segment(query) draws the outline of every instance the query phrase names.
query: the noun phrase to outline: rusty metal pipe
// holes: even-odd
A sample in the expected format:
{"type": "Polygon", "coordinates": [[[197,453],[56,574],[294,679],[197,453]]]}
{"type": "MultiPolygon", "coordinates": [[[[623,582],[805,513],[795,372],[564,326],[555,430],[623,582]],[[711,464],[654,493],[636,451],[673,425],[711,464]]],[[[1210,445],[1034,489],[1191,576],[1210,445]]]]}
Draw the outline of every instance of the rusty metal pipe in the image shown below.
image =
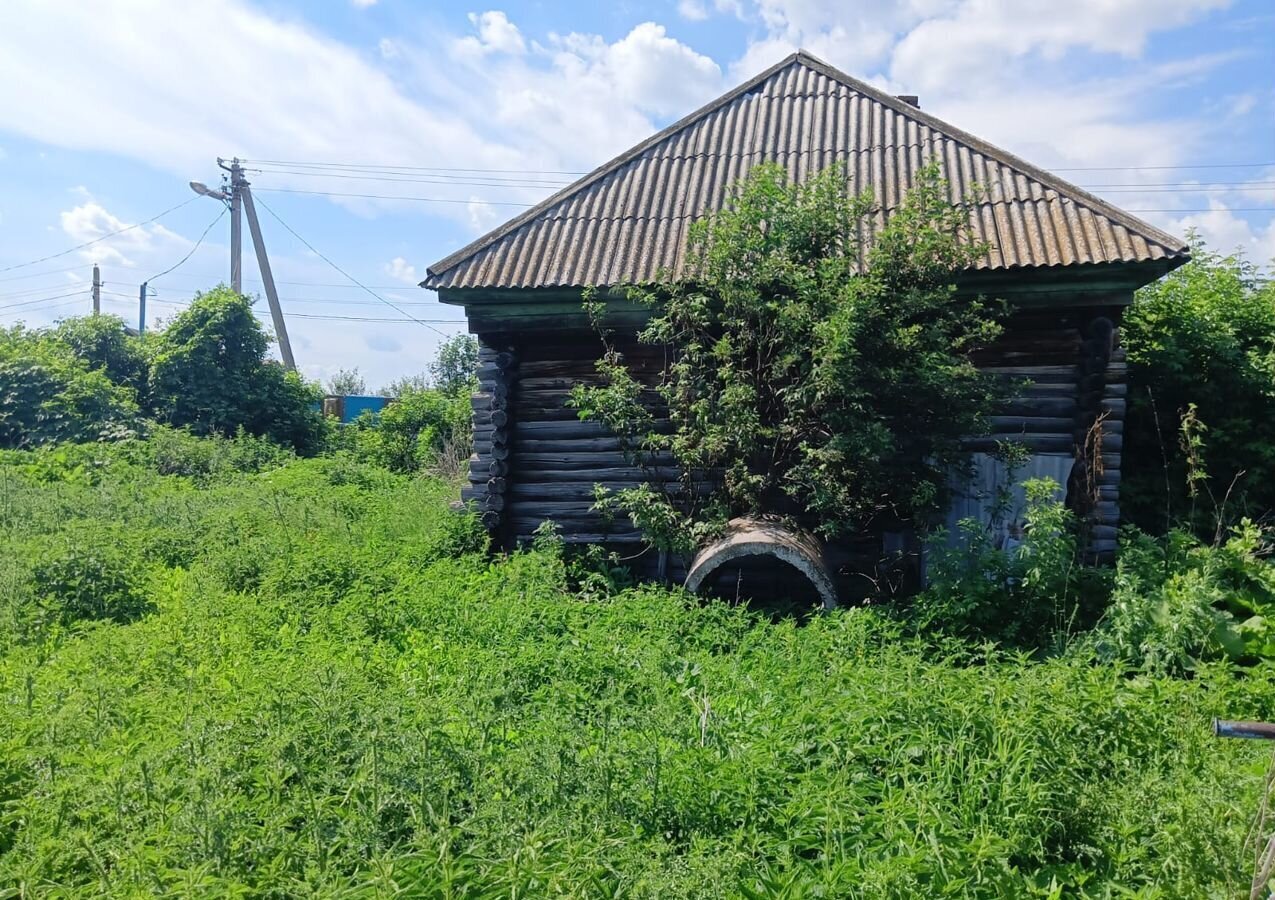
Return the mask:
{"type": "Polygon", "coordinates": [[[1275,723],[1244,721],[1232,721],[1213,718],[1213,733],[1219,737],[1267,740],[1275,740],[1275,723]]]}

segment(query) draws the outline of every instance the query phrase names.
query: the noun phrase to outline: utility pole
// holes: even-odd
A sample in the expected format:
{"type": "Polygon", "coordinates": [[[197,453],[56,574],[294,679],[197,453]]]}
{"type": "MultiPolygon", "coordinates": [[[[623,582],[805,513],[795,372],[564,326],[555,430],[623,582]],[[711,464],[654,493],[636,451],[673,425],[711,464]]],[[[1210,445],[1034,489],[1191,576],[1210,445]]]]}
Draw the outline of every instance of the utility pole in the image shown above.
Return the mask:
{"type": "Polygon", "coordinates": [[[138,333],[143,334],[145,330],[146,316],[146,303],[148,284],[144,282],[140,285],[139,298],[139,320],[138,333]]]}
{"type": "Polygon", "coordinates": [[[296,368],[281,308],[266,251],[259,226],[251,191],[246,181],[241,181],[237,192],[242,198],[261,273],[282,358],[287,369],[294,371],[296,368]]]}
{"type": "Polygon", "coordinates": [[[237,158],[232,161],[230,171],[231,251],[231,287],[237,293],[242,294],[242,274],[241,251],[242,238],[241,209],[242,205],[240,191],[246,184],[237,158]]]}
{"type": "Polygon", "coordinates": [[[100,270],[98,265],[94,264],[93,268],[92,285],[92,298],[93,314],[96,315],[100,314],[101,293],[101,287],[100,270]]]}
{"type": "Polygon", "coordinates": [[[280,303],[256,214],[248,181],[243,176],[243,169],[237,157],[228,164],[219,157],[218,165],[229,173],[229,191],[212,189],[199,182],[190,181],[190,187],[198,194],[228,203],[232,214],[231,227],[231,287],[237,293],[242,294],[241,235],[241,209],[246,213],[281,355],[287,369],[295,371],[296,367],[280,303]]]}

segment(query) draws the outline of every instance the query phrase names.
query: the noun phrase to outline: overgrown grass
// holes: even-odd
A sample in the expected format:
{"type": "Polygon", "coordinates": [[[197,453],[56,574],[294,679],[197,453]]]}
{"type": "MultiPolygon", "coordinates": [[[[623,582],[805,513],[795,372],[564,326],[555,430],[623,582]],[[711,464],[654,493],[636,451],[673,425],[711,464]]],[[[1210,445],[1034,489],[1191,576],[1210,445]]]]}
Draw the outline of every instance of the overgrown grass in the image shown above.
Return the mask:
{"type": "Polygon", "coordinates": [[[489,563],[471,522],[446,510],[450,485],[391,474],[344,459],[270,460],[197,478],[158,474],[154,460],[101,450],[57,463],[14,454],[0,468],[0,629],[0,892],[13,896],[809,897],[1026,896],[1231,896],[1247,883],[1242,846],[1268,757],[1263,746],[1211,738],[1211,716],[1275,718],[1275,675],[1269,667],[1201,666],[1190,680],[1137,675],[1072,654],[1041,662],[964,644],[957,655],[908,637],[868,610],[838,612],[798,628],[652,587],[586,600],[570,592],[562,559],[549,547],[489,563]],[[149,605],[125,624],[89,614],[68,617],[42,564],[94,557],[149,605]]]}

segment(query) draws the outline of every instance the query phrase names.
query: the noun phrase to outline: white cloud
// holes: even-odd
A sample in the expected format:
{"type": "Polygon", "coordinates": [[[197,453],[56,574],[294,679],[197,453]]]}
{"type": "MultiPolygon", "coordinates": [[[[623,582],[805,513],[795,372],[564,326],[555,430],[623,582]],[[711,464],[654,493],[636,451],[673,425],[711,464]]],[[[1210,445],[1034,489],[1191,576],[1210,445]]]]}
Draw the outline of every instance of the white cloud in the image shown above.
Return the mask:
{"type": "Polygon", "coordinates": [[[406,259],[401,257],[396,257],[384,266],[384,271],[391,277],[406,284],[418,284],[421,280],[417,273],[416,267],[408,263],[406,259]]]}
{"type": "Polygon", "coordinates": [[[703,21],[709,17],[709,11],[701,0],[679,0],[677,8],[678,14],[685,19],[692,21],[703,21]]]}
{"type": "Polygon", "coordinates": [[[521,54],[526,51],[525,42],[518,27],[512,23],[503,11],[488,11],[481,13],[468,13],[468,19],[478,32],[477,36],[467,36],[458,40],[456,44],[457,50],[465,55],[480,56],[491,53],[521,54]]]}
{"type": "MultiPolygon", "coordinates": [[[[440,166],[516,168],[526,162],[520,151],[498,136],[483,136],[467,119],[473,109],[422,103],[356,50],[292,20],[275,19],[236,0],[215,0],[181,6],[156,0],[120,0],[111,16],[88,17],[74,0],[14,0],[6,9],[24,28],[0,30],[0,83],[21,84],[40,71],[40,91],[0,90],[0,127],[55,146],[103,151],[141,160],[185,179],[213,173],[214,155],[397,164],[420,159],[429,136],[446,135],[446,140],[428,141],[429,163],[440,166]]],[[[258,186],[301,186],[299,177],[288,175],[257,178],[258,186]]],[[[440,186],[432,195],[464,199],[466,194],[440,186]]],[[[430,211],[447,213],[444,204],[430,211]]]]}
{"type": "Polygon", "coordinates": [[[376,4],[379,0],[351,0],[352,5],[360,9],[366,9],[376,4]]]}
{"type": "Polygon", "coordinates": [[[1170,226],[1175,233],[1184,234],[1191,229],[1198,231],[1210,248],[1225,254],[1239,251],[1259,265],[1268,268],[1275,262],[1275,221],[1268,221],[1265,227],[1256,227],[1246,219],[1239,216],[1220,201],[1210,201],[1210,209],[1206,212],[1188,214],[1170,221],[1170,226]]]}
{"type": "MultiPolygon", "coordinates": [[[[133,268],[141,263],[155,260],[160,253],[187,249],[191,246],[188,240],[157,223],[135,227],[79,251],[79,255],[87,262],[97,262],[133,268]]],[[[94,200],[89,200],[59,215],[62,231],[76,244],[96,240],[108,234],[126,228],[131,224],[115,216],[94,200]]]]}
{"type": "Polygon", "coordinates": [[[401,54],[401,50],[397,42],[389,38],[382,38],[378,43],[378,51],[383,59],[388,60],[398,58],[401,54]]]}
{"type": "Polygon", "coordinates": [[[471,197],[467,207],[471,229],[477,234],[485,233],[497,225],[503,217],[493,206],[479,198],[471,197]]]}

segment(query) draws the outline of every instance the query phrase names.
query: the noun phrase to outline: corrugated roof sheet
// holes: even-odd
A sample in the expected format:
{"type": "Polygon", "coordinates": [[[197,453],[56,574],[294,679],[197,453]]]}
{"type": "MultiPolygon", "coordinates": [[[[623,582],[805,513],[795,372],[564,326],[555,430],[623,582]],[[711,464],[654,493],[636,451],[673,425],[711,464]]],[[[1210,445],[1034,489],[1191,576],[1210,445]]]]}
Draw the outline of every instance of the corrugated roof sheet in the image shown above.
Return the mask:
{"type": "Polygon", "coordinates": [[[681,275],[690,223],[722,207],[728,187],[761,161],[774,161],[786,167],[792,179],[801,180],[837,161],[846,168],[855,191],[872,190],[879,205],[878,225],[899,205],[920,166],[938,156],[955,204],[981,187],[981,200],[971,208],[971,237],[991,247],[978,268],[995,269],[1186,259],[1187,244],[1069,183],[831,67],[801,51],[600,168],[463,249],[430,267],[422,286],[432,288],[538,288],[650,282],[664,272],[681,275]]]}

